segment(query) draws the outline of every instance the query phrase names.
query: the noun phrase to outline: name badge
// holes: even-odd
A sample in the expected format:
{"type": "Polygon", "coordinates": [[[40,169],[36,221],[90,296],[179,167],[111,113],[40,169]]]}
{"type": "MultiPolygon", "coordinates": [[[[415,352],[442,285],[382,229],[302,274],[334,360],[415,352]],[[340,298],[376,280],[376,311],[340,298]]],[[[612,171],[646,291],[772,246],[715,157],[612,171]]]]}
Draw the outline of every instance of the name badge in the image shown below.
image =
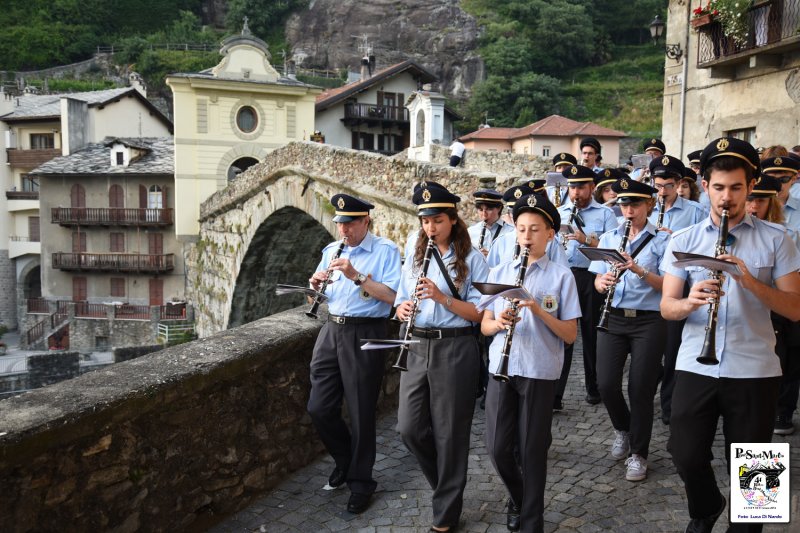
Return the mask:
{"type": "Polygon", "coordinates": [[[556,297],[552,295],[546,295],[542,297],[541,306],[546,312],[551,313],[555,312],[558,308],[558,303],[556,297]]]}

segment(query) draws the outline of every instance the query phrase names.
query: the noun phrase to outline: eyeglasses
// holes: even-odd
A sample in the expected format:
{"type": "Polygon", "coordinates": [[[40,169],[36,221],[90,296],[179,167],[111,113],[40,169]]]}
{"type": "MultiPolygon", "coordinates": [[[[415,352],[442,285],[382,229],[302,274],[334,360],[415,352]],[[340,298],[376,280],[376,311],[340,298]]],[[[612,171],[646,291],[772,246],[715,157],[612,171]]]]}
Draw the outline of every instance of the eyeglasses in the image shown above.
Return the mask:
{"type": "Polygon", "coordinates": [[[793,180],[796,177],[794,176],[782,176],[784,177],[777,178],[782,184],[786,184],[793,180]]]}
{"type": "Polygon", "coordinates": [[[658,190],[664,190],[662,189],[670,190],[674,189],[676,185],[673,183],[670,183],[666,184],[655,184],[654,187],[658,190]]]}

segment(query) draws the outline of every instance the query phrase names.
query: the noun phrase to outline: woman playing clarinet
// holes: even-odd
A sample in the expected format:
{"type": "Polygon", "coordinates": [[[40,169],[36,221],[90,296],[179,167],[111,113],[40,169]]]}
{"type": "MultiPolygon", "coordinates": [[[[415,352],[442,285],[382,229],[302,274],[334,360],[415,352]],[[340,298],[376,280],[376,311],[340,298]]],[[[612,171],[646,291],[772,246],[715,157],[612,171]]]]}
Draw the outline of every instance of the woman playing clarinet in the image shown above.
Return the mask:
{"type": "Polygon", "coordinates": [[[611,420],[615,434],[610,456],[615,460],[626,459],[626,480],[639,481],[646,479],[648,453],[653,421],[653,402],[657,387],[666,334],[666,324],[659,311],[662,281],[659,265],[669,239],[668,233],[658,231],[648,220],[654,206],[656,189],[627,177],[613,184],[625,223],[601,237],[599,247],[618,250],[626,261],[611,268],[606,262],[593,261],[589,269],[596,274],[595,289],[607,296],[600,323],[597,344],[597,371],[600,394],[611,420]],[[622,392],[623,370],[629,353],[631,358],[628,382],[629,406],[622,392]]]}
{"type": "Polygon", "coordinates": [[[490,350],[490,372],[504,380],[490,379],[487,387],[486,416],[486,446],[494,466],[510,493],[507,512],[507,526],[510,531],[543,532],[543,513],[548,449],[551,443],[552,407],[564,359],[564,344],[574,342],[577,335],[577,319],[581,314],[575,281],[569,268],[549,261],[545,249],[561,225],[558,211],[543,194],[534,194],[521,197],[512,209],[517,238],[522,247],[520,257],[509,260],[490,270],[489,282],[522,286],[533,296],[532,300],[520,300],[515,318],[502,299],[496,299],[484,314],[481,328],[484,335],[494,337],[490,350]],[[519,462],[514,455],[515,443],[519,443],[519,462]]]}
{"type": "Polygon", "coordinates": [[[472,285],[472,280],[483,281],[488,278],[488,268],[482,254],[472,246],[467,227],[458,215],[457,204],[461,199],[443,187],[429,187],[423,182],[413,196],[421,224],[413,254],[406,258],[396,300],[398,319],[406,321],[414,305],[414,292],[417,298],[417,312],[412,321],[411,339],[420,341],[409,346],[406,371],[401,374],[398,417],[398,430],[405,445],[416,458],[433,491],[433,531],[448,531],[459,524],[466,481],[470,434],[479,370],[479,351],[476,323],[480,322],[482,313],[475,309],[481,295],[472,285]],[[426,278],[418,275],[429,239],[433,239],[435,243],[426,278]]]}

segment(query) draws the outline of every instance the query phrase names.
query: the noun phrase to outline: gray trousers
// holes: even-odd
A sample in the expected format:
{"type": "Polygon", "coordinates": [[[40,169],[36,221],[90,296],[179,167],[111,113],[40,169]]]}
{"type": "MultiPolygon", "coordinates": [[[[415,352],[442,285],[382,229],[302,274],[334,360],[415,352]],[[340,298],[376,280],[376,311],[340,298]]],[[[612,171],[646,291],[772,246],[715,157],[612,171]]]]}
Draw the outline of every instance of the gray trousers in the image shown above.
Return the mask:
{"type": "Polygon", "coordinates": [[[387,338],[387,322],[383,320],[367,324],[351,325],[338,325],[329,321],[323,325],[315,345],[311,362],[311,390],[307,409],[323,443],[339,468],[347,472],[347,483],[353,493],[373,494],[377,485],[371,476],[376,456],[376,407],[384,371],[387,354],[385,350],[361,351],[359,347],[361,338],[387,338]],[[349,429],[342,416],[343,398],[346,403],[350,421],[349,429]]]}
{"type": "Polygon", "coordinates": [[[486,447],[495,469],[507,488],[515,504],[521,507],[520,521],[521,531],[532,533],[543,533],[543,516],[548,450],[552,441],[551,427],[553,402],[555,397],[558,380],[544,380],[512,376],[506,384],[490,378],[486,394],[486,447]],[[514,448],[518,441],[520,462],[515,459],[514,448]]]}
{"type": "Polygon", "coordinates": [[[432,505],[433,525],[440,527],[458,525],[463,505],[463,493],[466,483],[471,427],[475,403],[475,395],[479,374],[479,348],[477,339],[472,335],[435,340],[421,339],[419,344],[412,344],[408,356],[408,371],[401,373],[399,397],[398,430],[405,445],[416,458],[433,491],[432,505]]]}

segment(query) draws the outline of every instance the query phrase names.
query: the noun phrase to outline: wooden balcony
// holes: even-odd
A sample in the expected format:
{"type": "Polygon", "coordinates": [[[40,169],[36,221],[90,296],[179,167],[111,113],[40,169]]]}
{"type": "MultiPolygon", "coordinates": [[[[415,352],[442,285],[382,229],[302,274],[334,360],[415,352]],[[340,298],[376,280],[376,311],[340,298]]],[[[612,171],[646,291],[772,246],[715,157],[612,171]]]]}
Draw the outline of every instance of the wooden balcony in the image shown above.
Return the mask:
{"type": "Polygon", "coordinates": [[[375,104],[347,103],[344,107],[344,117],[342,121],[349,126],[364,124],[371,126],[395,124],[409,124],[408,111],[405,107],[397,106],[382,106],[375,104]]]}
{"type": "Polygon", "coordinates": [[[75,208],[53,207],[51,211],[51,222],[63,226],[144,226],[159,227],[168,226],[173,223],[173,212],[171,208],[166,209],[132,208],[75,208]]]}
{"type": "Polygon", "coordinates": [[[61,149],[7,149],[7,161],[13,167],[19,167],[32,169],[54,158],[62,155],[61,149]]]}
{"type": "Polygon", "coordinates": [[[149,254],[123,254],[105,253],[101,254],[91,253],[66,253],[58,252],[52,254],[52,268],[68,271],[122,272],[147,273],[161,273],[170,271],[174,269],[174,254],[153,255],[149,254]]]}
{"type": "Polygon", "coordinates": [[[749,62],[750,66],[780,66],[781,55],[791,50],[800,49],[800,35],[796,32],[800,24],[800,0],[759,0],[747,13],[748,36],[745,42],[738,43],[726,35],[722,26],[718,19],[711,19],[707,24],[699,25],[697,68],[711,68],[713,77],[731,78],[734,74],[733,68],[738,64],[749,62]]]}

